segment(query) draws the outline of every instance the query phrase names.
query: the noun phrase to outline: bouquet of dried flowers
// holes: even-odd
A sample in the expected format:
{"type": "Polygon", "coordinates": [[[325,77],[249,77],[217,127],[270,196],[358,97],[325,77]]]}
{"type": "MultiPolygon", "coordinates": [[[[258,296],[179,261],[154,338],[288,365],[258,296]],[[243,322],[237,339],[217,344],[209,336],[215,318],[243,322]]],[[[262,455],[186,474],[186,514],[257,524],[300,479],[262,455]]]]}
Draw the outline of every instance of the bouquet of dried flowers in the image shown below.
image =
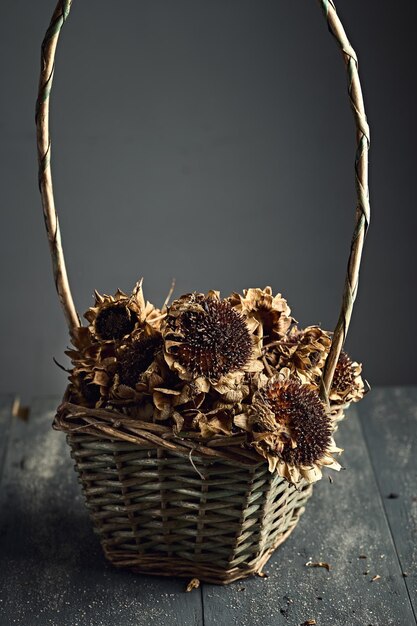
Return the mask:
{"type": "Polygon", "coordinates": [[[328,405],[321,400],[318,389],[331,344],[331,334],[317,326],[299,328],[286,301],[280,294],[273,295],[271,287],[247,289],[224,298],[216,291],[183,295],[160,310],[144,299],[141,280],[130,296],[118,290],[114,296],[95,294],[95,304],[84,314],[89,325],[72,329],[73,348],[67,352],[74,365],[70,373],[69,401],[86,407],[116,410],[145,422],[162,422],[170,427],[176,436],[200,441],[238,434],[245,435],[243,444],[267,460],[269,469],[295,484],[303,478],[310,483],[321,479],[323,466],[340,470],[336,457],[342,450],[336,446],[333,436],[347,406],[363,398],[365,387],[361,375],[361,365],[342,352],[337,363],[328,405]]]}

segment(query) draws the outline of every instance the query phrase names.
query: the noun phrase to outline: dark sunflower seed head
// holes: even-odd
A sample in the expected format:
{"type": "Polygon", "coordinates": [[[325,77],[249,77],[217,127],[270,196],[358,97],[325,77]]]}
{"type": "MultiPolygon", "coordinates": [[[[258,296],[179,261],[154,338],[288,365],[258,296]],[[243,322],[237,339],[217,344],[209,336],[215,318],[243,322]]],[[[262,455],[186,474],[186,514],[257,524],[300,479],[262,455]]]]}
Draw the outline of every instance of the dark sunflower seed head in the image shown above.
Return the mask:
{"type": "Polygon", "coordinates": [[[322,458],[329,446],[331,439],[331,426],[330,419],[327,415],[324,406],[316,392],[307,386],[300,383],[296,380],[287,380],[283,381],[277,381],[267,386],[262,392],[263,400],[273,412],[277,423],[287,427],[292,440],[296,442],[296,447],[292,447],[291,441],[285,444],[281,454],[284,461],[295,466],[309,466],[322,458]]]}
{"type": "Polygon", "coordinates": [[[334,376],[332,383],[332,388],[337,391],[342,392],[353,387],[355,382],[354,373],[352,365],[352,361],[348,355],[342,351],[340,355],[335,369],[334,376]]]}
{"type": "Polygon", "coordinates": [[[121,383],[130,387],[134,388],[139,381],[141,374],[145,372],[154,360],[157,351],[161,345],[161,339],[158,335],[154,337],[137,338],[121,348],[118,354],[117,370],[119,375],[119,379],[121,383]]]}
{"type": "Polygon", "coordinates": [[[119,340],[126,335],[132,332],[138,319],[135,313],[128,308],[125,304],[115,303],[101,309],[97,315],[95,322],[95,330],[98,337],[103,340],[119,340]]]}
{"type": "Polygon", "coordinates": [[[234,310],[228,302],[218,300],[214,298],[204,298],[199,301],[201,310],[185,310],[176,318],[176,327],[180,340],[179,345],[172,349],[173,353],[184,368],[195,377],[202,375],[213,380],[217,380],[222,376],[241,369],[247,364],[251,357],[253,346],[251,336],[246,323],[244,317],[234,310]]]}

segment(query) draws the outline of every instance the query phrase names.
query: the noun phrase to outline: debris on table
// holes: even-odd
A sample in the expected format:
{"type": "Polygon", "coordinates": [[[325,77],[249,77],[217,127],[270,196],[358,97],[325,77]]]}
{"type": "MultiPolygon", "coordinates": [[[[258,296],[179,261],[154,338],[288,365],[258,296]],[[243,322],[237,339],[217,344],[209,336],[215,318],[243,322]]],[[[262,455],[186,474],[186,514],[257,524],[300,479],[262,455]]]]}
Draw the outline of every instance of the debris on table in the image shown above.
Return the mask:
{"type": "Polygon", "coordinates": [[[30,414],[30,408],[31,407],[22,405],[19,398],[15,398],[15,399],[12,406],[12,416],[22,420],[26,422],[28,421],[30,414]]]}
{"type": "Polygon", "coordinates": [[[186,588],[186,592],[190,592],[194,589],[195,589],[199,588],[200,584],[200,580],[198,578],[194,578],[192,579],[191,579],[186,588]]]}
{"type": "Polygon", "coordinates": [[[305,563],[305,566],[310,567],[316,567],[328,569],[326,570],[330,572],[331,566],[329,563],[325,562],[315,562],[309,561],[305,563]]]}

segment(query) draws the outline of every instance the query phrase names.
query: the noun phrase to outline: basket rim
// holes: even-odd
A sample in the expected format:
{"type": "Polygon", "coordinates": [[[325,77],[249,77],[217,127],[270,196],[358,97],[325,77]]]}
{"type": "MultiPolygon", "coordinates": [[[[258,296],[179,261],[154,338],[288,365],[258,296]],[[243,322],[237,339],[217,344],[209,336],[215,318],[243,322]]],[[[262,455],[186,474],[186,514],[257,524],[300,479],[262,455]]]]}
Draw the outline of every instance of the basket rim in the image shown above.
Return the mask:
{"type": "Polygon", "coordinates": [[[52,425],[55,430],[64,432],[68,435],[84,434],[111,441],[130,443],[146,449],[159,448],[189,459],[192,465],[195,460],[206,460],[230,462],[236,465],[255,468],[263,466],[268,467],[267,461],[254,451],[245,446],[247,439],[246,434],[240,433],[229,435],[215,435],[209,439],[204,439],[197,433],[187,433],[186,437],[174,433],[171,426],[156,422],[147,422],[120,412],[115,409],[92,408],[70,402],[67,388],[62,402],[58,407],[52,425]]]}

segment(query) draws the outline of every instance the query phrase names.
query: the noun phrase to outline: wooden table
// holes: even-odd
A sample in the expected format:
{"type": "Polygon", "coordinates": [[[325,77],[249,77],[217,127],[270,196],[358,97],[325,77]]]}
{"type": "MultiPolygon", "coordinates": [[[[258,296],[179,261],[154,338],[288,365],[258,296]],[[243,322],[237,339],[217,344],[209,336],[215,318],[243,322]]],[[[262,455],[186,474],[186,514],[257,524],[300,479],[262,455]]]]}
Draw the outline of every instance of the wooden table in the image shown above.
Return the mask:
{"type": "Polygon", "coordinates": [[[326,478],[319,483],[296,530],[265,567],[269,578],[256,577],[224,587],[207,584],[185,594],[186,580],[137,575],[114,569],[103,558],[99,544],[92,531],[63,434],[53,431],[50,426],[59,399],[55,397],[38,398],[32,403],[30,419],[26,422],[11,416],[12,397],[0,397],[0,625],[127,626],[163,625],[228,626],[297,626],[314,619],[319,626],[413,626],[417,612],[416,564],[417,560],[417,428],[417,388],[377,388],[356,408],[350,409],[348,419],[340,425],[337,441],[346,451],[342,457],[346,470],[332,475],[333,483],[326,478]],[[330,563],[331,570],[305,566],[308,561],[330,563]]]}

